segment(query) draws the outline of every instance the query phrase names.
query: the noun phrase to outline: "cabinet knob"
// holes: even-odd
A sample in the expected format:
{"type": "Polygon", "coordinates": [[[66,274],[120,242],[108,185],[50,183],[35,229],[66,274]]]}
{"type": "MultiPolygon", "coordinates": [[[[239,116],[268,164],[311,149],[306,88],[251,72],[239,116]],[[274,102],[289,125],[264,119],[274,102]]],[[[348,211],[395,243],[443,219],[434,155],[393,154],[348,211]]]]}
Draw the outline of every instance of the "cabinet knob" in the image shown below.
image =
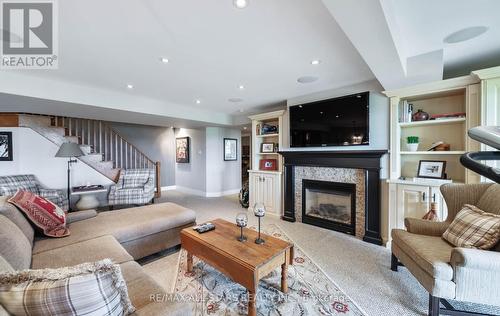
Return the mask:
{"type": "Polygon", "coordinates": [[[422,194],[422,201],[425,202],[426,200],[426,194],[424,191],[422,194]]]}
{"type": "Polygon", "coordinates": [[[435,201],[436,203],[436,194],[434,193],[432,198],[434,203],[435,201]]]}

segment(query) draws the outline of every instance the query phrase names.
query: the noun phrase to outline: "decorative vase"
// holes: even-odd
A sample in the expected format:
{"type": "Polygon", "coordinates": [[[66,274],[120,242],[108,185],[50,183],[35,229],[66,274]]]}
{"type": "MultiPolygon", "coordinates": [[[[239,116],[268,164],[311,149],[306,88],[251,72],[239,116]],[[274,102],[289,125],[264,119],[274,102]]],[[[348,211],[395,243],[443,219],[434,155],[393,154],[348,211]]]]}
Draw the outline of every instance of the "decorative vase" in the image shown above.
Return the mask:
{"type": "Polygon", "coordinates": [[[407,145],[406,143],[407,149],[408,151],[412,152],[416,152],[418,149],[419,143],[408,143],[407,145]]]}
{"type": "Polygon", "coordinates": [[[421,109],[418,109],[417,112],[412,115],[412,120],[415,121],[422,121],[429,120],[430,116],[429,113],[426,112],[421,109]]]}
{"type": "Polygon", "coordinates": [[[254,214],[257,218],[258,216],[258,237],[255,241],[256,244],[262,244],[265,242],[261,237],[261,218],[265,216],[266,210],[265,205],[261,203],[256,203],[254,206],[254,214]]]}
{"type": "Polygon", "coordinates": [[[240,235],[237,239],[238,241],[243,242],[247,240],[247,239],[243,234],[243,228],[247,226],[248,222],[248,218],[246,214],[244,213],[239,213],[236,218],[236,223],[239,228],[240,226],[240,235]]]}

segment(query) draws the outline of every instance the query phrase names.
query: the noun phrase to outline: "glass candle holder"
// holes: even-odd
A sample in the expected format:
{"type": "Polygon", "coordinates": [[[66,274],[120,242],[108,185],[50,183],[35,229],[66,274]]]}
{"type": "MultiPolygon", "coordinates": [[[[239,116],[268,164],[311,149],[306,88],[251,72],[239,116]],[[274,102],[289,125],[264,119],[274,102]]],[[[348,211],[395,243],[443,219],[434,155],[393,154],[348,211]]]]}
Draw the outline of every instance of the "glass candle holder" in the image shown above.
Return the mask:
{"type": "Polygon", "coordinates": [[[236,217],[236,224],[239,228],[240,226],[240,235],[237,239],[238,241],[243,242],[247,240],[247,239],[243,234],[243,228],[247,226],[248,224],[248,216],[244,213],[239,213],[236,217]]]}
{"type": "Polygon", "coordinates": [[[265,216],[266,210],[265,205],[261,203],[256,203],[253,208],[255,217],[258,217],[258,237],[255,241],[256,244],[262,244],[265,242],[261,237],[261,218],[265,216]]]}

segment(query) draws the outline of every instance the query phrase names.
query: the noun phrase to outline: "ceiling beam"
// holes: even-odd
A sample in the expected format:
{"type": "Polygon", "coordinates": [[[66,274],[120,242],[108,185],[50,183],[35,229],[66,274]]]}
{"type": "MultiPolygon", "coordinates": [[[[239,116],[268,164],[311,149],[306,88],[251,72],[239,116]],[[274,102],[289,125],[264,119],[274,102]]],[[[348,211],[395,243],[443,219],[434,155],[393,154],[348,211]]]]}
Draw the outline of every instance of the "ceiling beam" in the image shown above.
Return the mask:
{"type": "MultiPolygon", "coordinates": [[[[0,78],[0,93],[50,100],[57,102],[65,102],[69,116],[73,110],[80,113],[83,107],[88,107],[88,111],[92,111],[98,108],[105,110],[117,110],[155,116],[157,119],[163,117],[170,122],[174,119],[192,121],[203,122],[209,125],[233,125],[233,119],[231,115],[183,105],[175,104],[167,101],[154,99],[137,95],[133,91],[127,92],[115,91],[87,85],[73,83],[60,80],[50,79],[35,75],[28,75],[15,71],[3,72],[0,78]]],[[[0,112],[2,109],[2,104],[0,104],[0,112]]]]}
{"type": "Polygon", "coordinates": [[[425,82],[434,81],[442,79],[443,69],[443,52],[435,52],[419,56],[407,56],[405,46],[398,29],[396,14],[391,4],[393,0],[322,0],[325,5],[385,89],[395,89],[425,82]]]}

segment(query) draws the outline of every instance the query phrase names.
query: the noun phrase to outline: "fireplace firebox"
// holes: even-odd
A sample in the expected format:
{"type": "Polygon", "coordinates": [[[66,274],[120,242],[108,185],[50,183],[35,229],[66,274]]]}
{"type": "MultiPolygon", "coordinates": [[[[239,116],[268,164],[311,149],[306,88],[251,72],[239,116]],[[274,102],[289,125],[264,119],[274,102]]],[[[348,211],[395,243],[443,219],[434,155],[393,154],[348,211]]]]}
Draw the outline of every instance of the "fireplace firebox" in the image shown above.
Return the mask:
{"type": "Polygon", "coordinates": [[[302,182],[302,222],[354,235],[356,230],[356,185],[351,183],[344,183],[303,179],[302,182]]]}

